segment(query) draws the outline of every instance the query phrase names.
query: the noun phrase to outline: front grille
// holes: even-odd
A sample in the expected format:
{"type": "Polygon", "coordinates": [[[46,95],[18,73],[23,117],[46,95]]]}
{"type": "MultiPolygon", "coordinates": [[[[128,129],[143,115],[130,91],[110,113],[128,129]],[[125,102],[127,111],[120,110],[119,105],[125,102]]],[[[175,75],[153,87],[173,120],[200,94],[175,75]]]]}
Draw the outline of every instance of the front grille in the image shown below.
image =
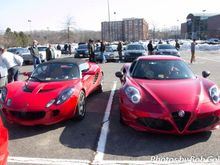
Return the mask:
{"type": "Polygon", "coordinates": [[[161,130],[169,131],[173,129],[173,127],[169,121],[160,119],[148,118],[140,118],[136,120],[138,121],[137,122],[144,126],[154,129],[161,130]]]}
{"type": "Polygon", "coordinates": [[[180,112],[173,112],[172,115],[174,121],[179,130],[179,131],[183,131],[186,125],[190,118],[191,114],[190,112],[185,112],[184,116],[180,117],[178,113],[180,112]]]}
{"type": "Polygon", "coordinates": [[[207,117],[199,118],[194,121],[189,127],[188,129],[191,131],[202,129],[210,126],[217,123],[219,120],[220,119],[216,116],[209,116],[207,117]]]}
{"type": "Polygon", "coordinates": [[[9,111],[11,115],[15,117],[16,118],[26,120],[35,120],[40,119],[44,117],[46,113],[44,111],[32,112],[25,112],[13,111],[9,111]]]}

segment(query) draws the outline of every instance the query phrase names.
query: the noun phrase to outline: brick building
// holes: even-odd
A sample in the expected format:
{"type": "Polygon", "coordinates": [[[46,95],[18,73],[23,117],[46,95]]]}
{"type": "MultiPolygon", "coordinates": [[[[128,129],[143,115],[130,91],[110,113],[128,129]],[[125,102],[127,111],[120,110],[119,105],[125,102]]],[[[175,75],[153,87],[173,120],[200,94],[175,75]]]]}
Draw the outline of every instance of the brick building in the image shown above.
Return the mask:
{"type": "Polygon", "coordinates": [[[127,19],[124,19],[121,21],[101,22],[101,30],[102,40],[109,41],[116,41],[120,40],[125,41],[133,41],[146,40],[148,37],[148,26],[147,22],[143,19],[135,18],[131,18],[127,19]]]}

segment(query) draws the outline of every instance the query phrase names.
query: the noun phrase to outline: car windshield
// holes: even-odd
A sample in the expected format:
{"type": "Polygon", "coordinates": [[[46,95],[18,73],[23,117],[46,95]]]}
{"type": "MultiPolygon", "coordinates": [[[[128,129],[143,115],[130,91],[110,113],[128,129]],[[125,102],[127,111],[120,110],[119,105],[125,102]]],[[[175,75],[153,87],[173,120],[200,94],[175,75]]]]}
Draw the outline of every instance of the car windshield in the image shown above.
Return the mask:
{"type": "Polygon", "coordinates": [[[67,80],[76,79],[80,77],[78,66],[74,64],[60,63],[46,63],[44,64],[40,64],[34,71],[31,76],[29,80],[32,81],[60,81],[67,80]]]}
{"type": "Polygon", "coordinates": [[[141,45],[128,45],[127,48],[127,50],[144,50],[144,47],[141,45]]]}
{"type": "Polygon", "coordinates": [[[78,49],[87,49],[87,45],[79,45],[78,49]]]}
{"type": "Polygon", "coordinates": [[[108,45],[105,49],[106,52],[113,52],[113,48],[109,46],[108,45]]]}
{"type": "Polygon", "coordinates": [[[166,44],[168,45],[158,45],[157,48],[160,49],[174,49],[176,48],[172,45],[166,44]]]}
{"type": "Polygon", "coordinates": [[[47,47],[38,47],[38,50],[41,51],[46,51],[47,47]]]}
{"type": "Polygon", "coordinates": [[[132,72],[132,77],[137,78],[145,79],[164,80],[169,80],[176,79],[174,80],[181,79],[188,79],[193,78],[195,77],[192,71],[191,70],[184,61],[178,60],[139,60],[136,64],[133,71],[132,72]]]}

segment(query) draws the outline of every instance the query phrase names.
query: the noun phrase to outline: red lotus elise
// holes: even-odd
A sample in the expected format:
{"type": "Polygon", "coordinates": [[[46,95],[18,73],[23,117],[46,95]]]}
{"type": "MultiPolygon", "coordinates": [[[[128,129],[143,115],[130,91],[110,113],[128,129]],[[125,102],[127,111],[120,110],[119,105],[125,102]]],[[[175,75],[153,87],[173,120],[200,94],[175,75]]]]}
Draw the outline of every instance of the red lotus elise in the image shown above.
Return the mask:
{"type": "Polygon", "coordinates": [[[7,164],[8,150],[8,132],[6,128],[4,127],[0,116],[0,165],[5,165],[7,164]]]}
{"type": "Polygon", "coordinates": [[[179,134],[187,134],[200,132],[215,129],[220,126],[220,93],[216,84],[206,78],[210,73],[206,71],[202,72],[203,77],[199,77],[193,74],[193,73],[189,67],[181,58],[172,56],[158,56],[150,56],[140,57],[130,64],[125,64],[120,72],[116,72],[116,77],[120,78],[121,86],[119,93],[120,121],[135,129],[142,131],[146,131],[162,133],[179,134]]]}
{"type": "Polygon", "coordinates": [[[24,81],[19,81],[7,84],[6,87],[2,89],[2,95],[0,99],[1,101],[3,113],[8,121],[24,125],[47,125],[56,123],[70,118],[74,118],[80,120],[84,118],[86,111],[85,103],[86,103],[85,98],[92,92],[96,90],[102,91],[103,73],[101,69],[97,64],[88,62],[70,57],[70,58],[55,59],[41,64],[30,74],[28,80],[24,81]]]}

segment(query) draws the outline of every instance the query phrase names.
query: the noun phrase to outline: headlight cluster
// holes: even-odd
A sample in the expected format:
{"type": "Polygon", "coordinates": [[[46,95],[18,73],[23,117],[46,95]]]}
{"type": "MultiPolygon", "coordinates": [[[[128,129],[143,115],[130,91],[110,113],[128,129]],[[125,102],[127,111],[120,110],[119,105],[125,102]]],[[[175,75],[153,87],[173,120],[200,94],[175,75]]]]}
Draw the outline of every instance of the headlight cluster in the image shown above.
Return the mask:
{"type": "Polygon", "coordinates": [[[140,102],[141,97],[140,92],[136,88],[131,86],[127,86],[125,89],[125,92],[127,96],[131,101],[132,103],[136,104],[140,102]]]}
{"type": "Polygon", "coordinates": [[[212,102],[216,104],[219,103],[220,99],[220,93],[218,87],[215,85],[213,85],[209,90],[209,94],[212,101],[212,102]]]}
{"type": "Polygon", "coordinates": [[[60,94],[56,99],[53,99],[48,102],[46,106],[47,108],[51,106],[51,105],[55,103],[56,104],[58,105],[63,103],[64,102],[69,98],[70,98],[70,97],[74,92],[74,88],[70,87],[72,88],[68,88],[66,89],[62,92],[60,94]]]}

